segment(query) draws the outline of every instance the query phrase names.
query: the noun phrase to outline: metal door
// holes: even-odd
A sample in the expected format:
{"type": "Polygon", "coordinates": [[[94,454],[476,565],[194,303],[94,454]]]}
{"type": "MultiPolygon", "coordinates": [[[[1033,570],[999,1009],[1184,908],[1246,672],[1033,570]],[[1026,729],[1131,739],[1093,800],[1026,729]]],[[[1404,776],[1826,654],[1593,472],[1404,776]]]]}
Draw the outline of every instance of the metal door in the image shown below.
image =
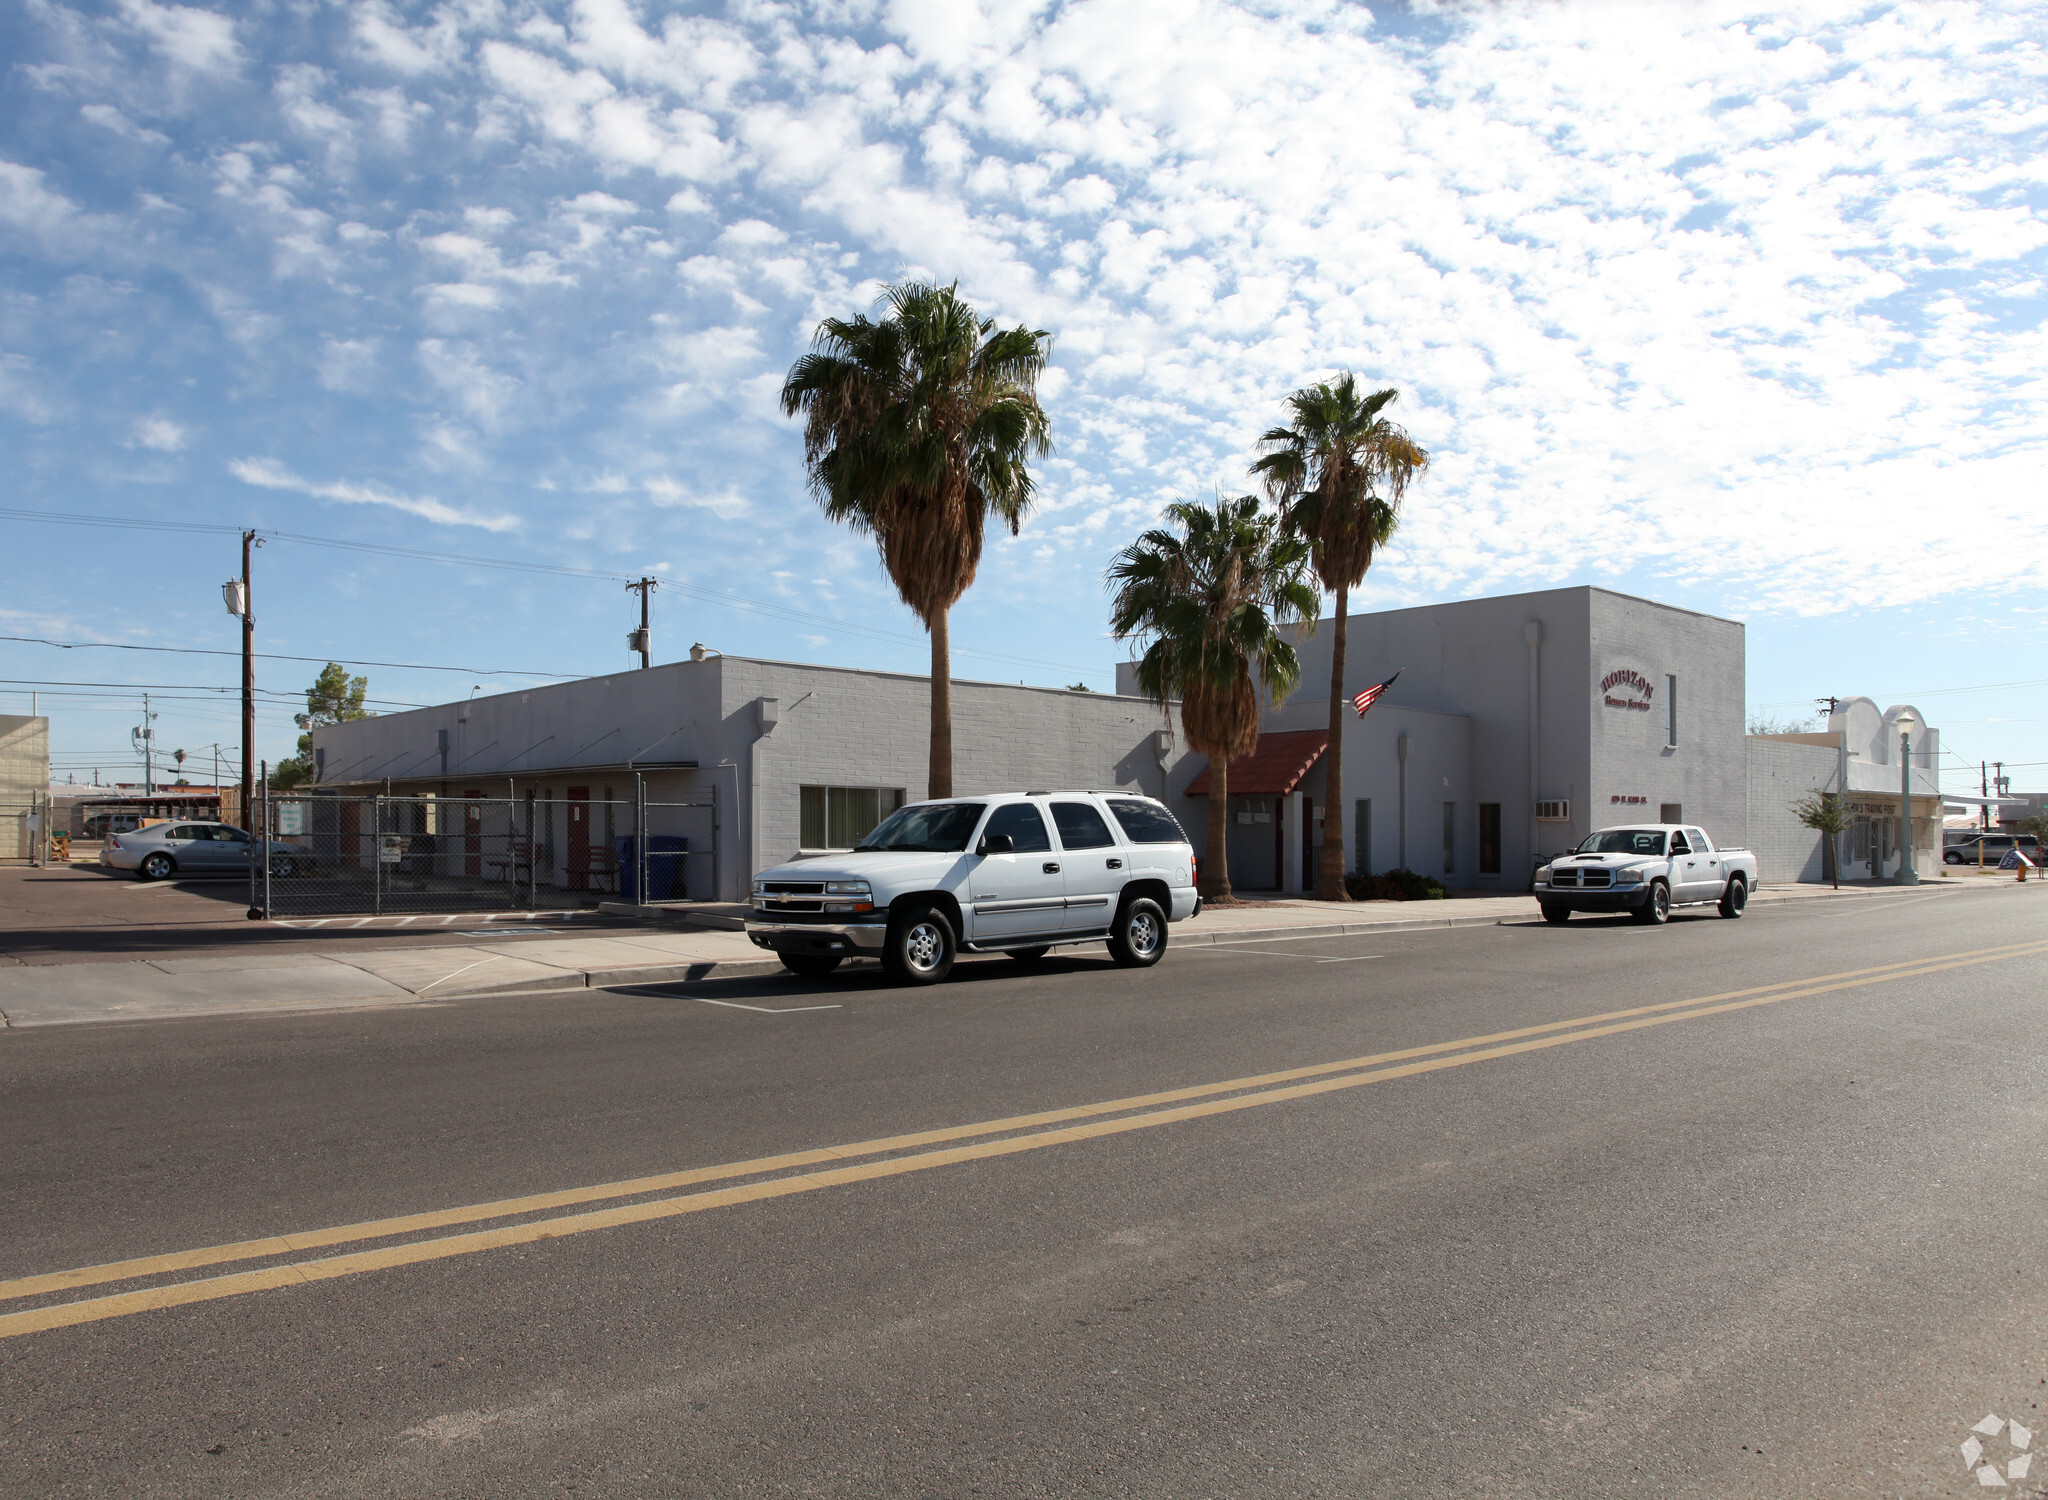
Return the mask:
{"type": "Polygon", "coordinates": [[[589,890],[592,868],[592,851],[589,816],[590,788],[571,786],[567,791],[568,840],[566,872],[569,890],[589,890]]]}
{"type": "Polygon", "coordinates": [[[1050,806],[1062,849],[1066,900],[1065,927],[1069,932],[1106,930],[1113,916],[1115,903],[1128,876],[1126,867],[1129,851],[1118,844],[1103,811],[1088,801],[1056,801],[1050,806]]]}
{"type": "Polygon", "coordinates": [[[982,833],[1007,835],[1013,840],[1013,852],[978,856],[969,880],[972,909],[970,940],[1001,941],[1043,935],[1055,938],[1063,927],[1065,885],[1061,858],[1055,851],[1039,807],[1028,802],[1001,805],[990,814],[982,833]]]}

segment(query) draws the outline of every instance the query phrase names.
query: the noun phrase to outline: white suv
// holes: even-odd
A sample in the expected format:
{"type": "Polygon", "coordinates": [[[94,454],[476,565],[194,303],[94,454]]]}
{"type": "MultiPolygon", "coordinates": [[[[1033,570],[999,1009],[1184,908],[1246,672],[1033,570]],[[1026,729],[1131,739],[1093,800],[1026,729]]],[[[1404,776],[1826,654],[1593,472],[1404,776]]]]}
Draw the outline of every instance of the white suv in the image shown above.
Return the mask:
{"type": "Polygon", "coordinates": [[[910,803],[889,816],[851,852],[803,858],[763,872],[754,879],[747,931],[755,944],[775,951],[786,968],[805,977],[827,975],[847,957],[876,957],[899,983],[926,984],[945,979],[958,952],[1005,952],[1033,963],[1055,946],[1104,941],[1117,964],[1141,968],[1157,962],[1167,945],[1167,924],[1198,913],[1193,849],[1171,813],[1157,800],[1134,793],[1032,791],[910,803]]]}

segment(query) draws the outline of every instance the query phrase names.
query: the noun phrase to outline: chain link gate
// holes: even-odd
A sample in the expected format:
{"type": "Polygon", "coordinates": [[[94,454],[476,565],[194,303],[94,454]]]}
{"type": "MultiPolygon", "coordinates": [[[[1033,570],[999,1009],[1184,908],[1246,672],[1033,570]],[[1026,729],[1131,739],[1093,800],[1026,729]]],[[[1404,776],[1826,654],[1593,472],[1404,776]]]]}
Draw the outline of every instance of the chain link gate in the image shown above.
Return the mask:
{"type": "Polygon", "coordinates": [[[268,840],[268,859],[251,859],[250,908],[269,916],[412,914],[589,909],[604,901],[716,900],[720,855],[715,795],[702,801],[658,802],[529,794],[504,798],[266,792],[252,820],[268,840]]]}

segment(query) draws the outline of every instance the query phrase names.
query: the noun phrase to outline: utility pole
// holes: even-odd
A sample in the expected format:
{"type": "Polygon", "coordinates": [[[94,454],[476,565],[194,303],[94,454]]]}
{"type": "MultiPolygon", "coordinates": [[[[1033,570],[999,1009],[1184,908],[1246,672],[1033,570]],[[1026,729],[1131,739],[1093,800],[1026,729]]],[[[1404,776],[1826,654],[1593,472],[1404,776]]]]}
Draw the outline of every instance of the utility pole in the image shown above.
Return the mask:
{"type": "Polygon", "coordinates": [[[242,624],[242,747],[239,818],[246,823],[252,810],[255,724],[252,585],[251,580],[253,549],[262,545],[261,537],[252,529],[242,531],[242,574],[239,580],[231,580],[222,588],[229,614],[240,617],[242,624]]]}
{"type": "Polygon", "coordinates": [[[1986,799],[1980,809],[1980,832],[1988,831],[1990,806],[1989,799],[1989,785],[1987,763],[1980,761],[1980,795],[1986,799]]]}
{"type": "Polygon", "coordinates": [[[143,724],[131,734],[132,741],[142,750],[145,763],[145,796],[153,796],[153,719],[158,716],[151,711],[149,695],[146,691],[143,695],[144,709],[143,724]]]}
{"type": "Polygon", "coordinates": [[[629,650],[639,652],[643,671],[650,666],[651,643],[649,617],[649,594],[659,586],[659,579],[644,575],[639,581],[626,584],[626,590],[640,593],[640,624],[637,631],[628,634],[629,650]]]}

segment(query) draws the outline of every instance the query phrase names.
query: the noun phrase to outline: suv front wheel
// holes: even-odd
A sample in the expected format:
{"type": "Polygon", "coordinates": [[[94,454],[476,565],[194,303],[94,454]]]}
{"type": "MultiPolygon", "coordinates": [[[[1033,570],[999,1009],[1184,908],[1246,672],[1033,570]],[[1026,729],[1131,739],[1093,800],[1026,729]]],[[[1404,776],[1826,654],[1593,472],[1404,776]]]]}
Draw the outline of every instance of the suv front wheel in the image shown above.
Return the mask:
{"type": "Polygon", "coordinates": [[[1127,967],[1150,967],[1162,957],[1167,945],[1167,918],[1158,903],[1147,897],[1137,897],[1125,903],[1119,910],[1108,941],[1108,950],[1117,965],[1127,967]]]}
{"type": "Polygon", "coordinates": [[[913,904],[896,913],[890,921],[881,955],[882,965],[890,977],[900,984],[929,985],[947,978],[958,950],[955,935],[943,912],[927,904],[913,904]]]}

